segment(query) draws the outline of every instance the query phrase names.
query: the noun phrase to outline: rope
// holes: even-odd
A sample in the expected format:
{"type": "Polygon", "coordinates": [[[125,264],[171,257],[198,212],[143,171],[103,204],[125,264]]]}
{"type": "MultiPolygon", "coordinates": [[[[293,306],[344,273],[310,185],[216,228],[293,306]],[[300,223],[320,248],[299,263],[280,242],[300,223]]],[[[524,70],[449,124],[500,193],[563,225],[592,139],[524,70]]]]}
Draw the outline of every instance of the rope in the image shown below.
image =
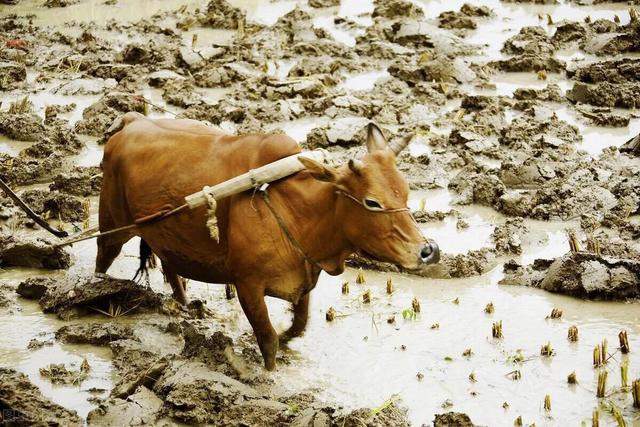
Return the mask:
{"type": "Polygon", "coordinates": [[[209,230],[212,239],[219,243],[219,231],[216,214],[217,204],[216,200],[213,196],[209,191],[210,187],[205,186],[202,191],[206,198],[208,207],[207,212],[207,218],[206,225],[209,230]]]}
{"type": "Polygon", "coordinates": [[[316,261],[308,255],[306,253],[299,242],[292,234],[284,222],[282,218],[277,212],[273,206],[267,192],[268,184],[265,184],[258,190],[261,194],[266,205],[272,213],[278,224],[281,229],[294,248],[305,260],[305,261],[319,269],[323,271],[323,267],[316,261]]]}
{"type": "Polygon", "coordinates": [[[189,206],[186,203],[164,213],[156,213],[148,216],[136,221],[132,224],[98,233],[95,233],[88,236],[80,236],[53,246],[60,247],[67,246],[78,242],[100,237],[136,228],[143,225],[162,220],[179,212],[189,206]]]}

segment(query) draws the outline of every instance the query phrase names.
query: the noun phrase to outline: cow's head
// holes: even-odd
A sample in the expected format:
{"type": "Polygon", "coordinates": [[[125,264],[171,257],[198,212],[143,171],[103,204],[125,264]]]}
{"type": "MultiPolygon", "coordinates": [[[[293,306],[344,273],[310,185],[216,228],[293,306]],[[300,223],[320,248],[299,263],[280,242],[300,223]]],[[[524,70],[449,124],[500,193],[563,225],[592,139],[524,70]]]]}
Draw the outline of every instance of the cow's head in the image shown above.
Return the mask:
{"type": "Polygon", "coordinates": [[[341,221],[345,235],[351,244],[371,257],[401,265],[408,269],[415,269],[427,264],[438,263],[440,256],[437,244],[429,241],[422,235],[407,206],[409,190],[407,182],[396,167],[396,156],[408,143],[411,138],[406,138],[397,144],[389,145],[381,130],[375,124],[369,123],[367,135],[367,146],[368,152],[361,160],[351,160],[345,165],[335,168],[304,158],[300,160],[315,178],[332,184],[338,193],[336,212],[341,221]]]}

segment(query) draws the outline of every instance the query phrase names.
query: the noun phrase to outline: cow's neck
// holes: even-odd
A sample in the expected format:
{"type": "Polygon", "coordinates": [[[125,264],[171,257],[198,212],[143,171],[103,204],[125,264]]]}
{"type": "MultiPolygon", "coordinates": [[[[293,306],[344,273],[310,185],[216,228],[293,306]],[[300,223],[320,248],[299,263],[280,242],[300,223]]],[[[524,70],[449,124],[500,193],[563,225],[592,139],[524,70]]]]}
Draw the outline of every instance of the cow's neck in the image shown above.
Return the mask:
{"type": "Polygon", "coordinates": [[[288,204],[291,214],[298,218],[304,218],[304,221],[293,221],[292,231],[300,243],[307,256],[319,264],[326,271],[331,274],[340,274],[344,269],[344,263],[347,257],[355,251],[344,235],[342,224],[337,215],[337,207],[338,197],[333,186],[329,184],[319,182],[312,178],[308,178],[295,183],[295,197],[288,197],[288,204]]]}

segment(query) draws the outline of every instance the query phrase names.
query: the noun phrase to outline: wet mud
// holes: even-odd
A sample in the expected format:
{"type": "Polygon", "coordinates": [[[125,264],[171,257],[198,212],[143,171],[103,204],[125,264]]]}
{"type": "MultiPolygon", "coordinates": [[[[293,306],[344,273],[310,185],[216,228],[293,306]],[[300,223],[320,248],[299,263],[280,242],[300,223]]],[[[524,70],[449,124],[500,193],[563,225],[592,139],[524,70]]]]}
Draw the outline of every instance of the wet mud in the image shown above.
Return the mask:
{"type": "MultiPolygon", "coordinates": [[[[308,335],[278,354],[279,373],[272,376],[261,369],[261,356],[237,302],[198,283],[189,286],[193,301],[184,308],[172,301],[160,270],[153,270],[148,284],[118,278],[134,276],[136,250],[125,249],[111,276],[92,276],[95,243],[61,249],[5,197],[0,197],[0,312],[1,320],[33,324],[0,350],[0,406],[28,424],[157,425],[173,424],[332,426],[431,425],[439,426],[512,425],[519,414],[538,425],[577,424],[589,418],[598,405],[603,418],[613,422],[611,401],[632,424],[639,418],[624,387],[611,389],[608,400],[595,399],[589,372],[579,371],[585,386],[568,394],[562,370],[572,368],[595,341],[626,328],[637,348],[637,308],[640,295],[640,143],[640,22],[627,3],[594,1],[436,2],[398,0],[365,2],[318,0],[267,3],[217,0],[155,3],[25,0],[20,6],[0,6],[0,175],[39,215],[72,234],[97,223],[96,210],[101,184],[100,153],[115,120],[128,110],[154,117],[191,117],[232,133],[285,132],[307,149],[326,148],[336,164],[362,154],[366,123],[375,120],[391,140],[412,134],[409,149],[396,160],[412,191],[408,206],[426,236],[442,243],[441,263],[413,271],[356,254],[347,263],[373,279],[354,285],[352,268],[339,278],[322,277],[308,335]],[[541,344],[509,340],[531,324],[564,343],[566,331],[521,311],[522,305],[548,310],[550,303],[561,302],[587,337],[583,347],[559,344],[559,369],[531,355],[532,374],[514,349],[541,344]],[[495,318],[480,309],[494,299],[506,328],[504,343],[487,335],[495,318]],[[542,399],[548,386],[565,399],[552,412],[531,408],[531,393],[542,399]],[[534,391],[523,396],[504,372],[523,370],[534,391]],[[385,294],[382,283],[393,279],[401,289],[385,294]],[[344,281],[351,282],[351,295],[337,296],[344,281]],[[330,306],[338,315],[332,324],[324,321],[330,306]],[[591,319],[584,307],[593,307],[603,320],[591,319]],[[361,302],[367,288],[374,302],[361,302]],[[423,296],[423,312],[412,300],[423,296]]],[[[631,376],[638,376],[637,361],[631,356],[631,376]]]]}

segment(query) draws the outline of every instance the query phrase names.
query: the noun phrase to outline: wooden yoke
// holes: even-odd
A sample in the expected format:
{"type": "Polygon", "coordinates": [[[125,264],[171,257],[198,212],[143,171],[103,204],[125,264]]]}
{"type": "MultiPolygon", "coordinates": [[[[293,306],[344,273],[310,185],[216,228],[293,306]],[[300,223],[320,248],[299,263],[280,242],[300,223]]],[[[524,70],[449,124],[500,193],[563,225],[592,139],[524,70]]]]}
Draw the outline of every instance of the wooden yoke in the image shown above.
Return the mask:
{"type": "Polygon", "coordinates": [[[315,150],[289,156],[249,171],[243,174],[213,186],[204,188],[200,191],[184,197],[187,204],[191,210],[209,203],[207,201],[213,199],[218,200],[236,194],[249,189],[258,187],[263,184],[275,181],[305,169],[304,165],[298,160],[298,157],[305,157],[320,162],[325,162],[328,158],[328,153],[324,150],[315,150]]]}

